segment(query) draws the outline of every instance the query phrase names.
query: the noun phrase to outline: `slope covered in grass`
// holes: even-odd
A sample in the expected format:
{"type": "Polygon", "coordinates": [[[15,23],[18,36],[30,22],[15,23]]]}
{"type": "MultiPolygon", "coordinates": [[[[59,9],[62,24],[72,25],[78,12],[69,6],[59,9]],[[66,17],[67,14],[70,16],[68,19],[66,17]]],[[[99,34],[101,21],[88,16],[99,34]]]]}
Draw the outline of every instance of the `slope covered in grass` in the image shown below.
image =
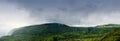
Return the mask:
{"type": "Polygon", "coordinates": [[[54,23],[49,23],[45,24],[37,25],[28,26],[20,28],[14,30],[13,34],[10,36],[2,36],[4,37],[0,38],[0,41],[88,41],[101,40],[99,39],[104,40],[104,38],[101,39],[101,37],[105,36],[108,32],[112,30],[113,29],[118,28],[120,27],[113,25],[115,26],[111,25],[103,25],[105,26],[101,25],[103,26],[89,27],[71,27],[64,24],[54,23]],[[114,27],[109,27],[112,26],[114,27]]]}
{"type": "Polygon", "coordinates": [[[118,29],[115,29],[111,31],[103,37],[100,41],[120,41],[120,28],[116,28],[118,29]]]}

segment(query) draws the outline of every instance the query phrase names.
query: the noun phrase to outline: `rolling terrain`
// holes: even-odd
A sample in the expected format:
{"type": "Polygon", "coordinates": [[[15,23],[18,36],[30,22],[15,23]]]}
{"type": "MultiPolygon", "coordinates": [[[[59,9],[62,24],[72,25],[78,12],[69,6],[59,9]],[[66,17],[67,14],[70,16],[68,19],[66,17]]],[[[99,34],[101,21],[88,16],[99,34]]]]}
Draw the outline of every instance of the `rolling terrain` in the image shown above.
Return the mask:
{"type": "Polygon", "coordinates": [[[116,24],[113,24],[101,25],[94,27],[71,27],[64,24],[56,23],[46,23],[48,24],[33,25],[20,28],[15,29],[11,36],[2,36],[4,37],[0,38],[0,41],[119,41],[120,37],[120,33],[118,32],[120,32],[119,28],[120,30],[120,25],[116,24]]]}

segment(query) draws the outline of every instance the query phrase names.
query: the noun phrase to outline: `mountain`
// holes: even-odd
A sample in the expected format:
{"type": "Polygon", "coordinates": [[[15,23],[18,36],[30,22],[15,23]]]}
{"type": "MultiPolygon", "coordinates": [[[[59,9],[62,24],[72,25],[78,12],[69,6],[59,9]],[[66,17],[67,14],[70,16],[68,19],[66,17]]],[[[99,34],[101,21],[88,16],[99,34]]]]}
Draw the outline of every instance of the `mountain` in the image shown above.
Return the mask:
{"type": "Polygon", "coordinates": [[[67,40],[72,38],[76,38],[81,34],[78,34],[77,29],[79,28],[76,28],[70,27],[64,24],[56,23],[46,23],[48,24],[35,25],[23,27],[15,30],[14,31],[11,36],[5,36],[0,39],[0,41],[53,41],[62,40],[60,41],[67,40]],[[74,31],[75,30],[77,31],[74,31]]]}
{"type": "Polygon", "coordinates": [[[106,24],[104,25],[99,25],[96,27],[109,27],[107,28],[114,27],[120,27],[120,25],[118,24],[106,24]]]}
{"type": "MultiPolygon", "coordinates": [[[[2,36],[4,37],[0,38],[0,41],[93,41],[97,39],[99,39],[97,40],[101,39],[101,37],[105,36],[108,32],[116,28],[117,27],[114,28],[113,26],[112,28],[107,26],[106,26],[102,28],[101,29],[102,25],[101,26],[91,27],[71,27],[64,24],[56,23],[45,23],[47,24],[33,25],[24,27],[16,29],[14,31],[11,36],[2,36]]],[[[111,26],[110,24],[109,26],[111,26]]]]}
{"type": "Polygon", "coordinates": [[[50,34],[54,35],[52,34],[58,34],[62,33],[66,31],[70,31],[69,28],[70,30],[69,26],[63,24],[53,23],[49,23],[40,25],[35,25],[24,27],[19,29],[14,32],[13,31],[13,35],[17,35],[22,34],[27,35],[25,34],[30,35],[34,35],[38,34],[41,35],[42,34],[43,35],[50,34]]]}

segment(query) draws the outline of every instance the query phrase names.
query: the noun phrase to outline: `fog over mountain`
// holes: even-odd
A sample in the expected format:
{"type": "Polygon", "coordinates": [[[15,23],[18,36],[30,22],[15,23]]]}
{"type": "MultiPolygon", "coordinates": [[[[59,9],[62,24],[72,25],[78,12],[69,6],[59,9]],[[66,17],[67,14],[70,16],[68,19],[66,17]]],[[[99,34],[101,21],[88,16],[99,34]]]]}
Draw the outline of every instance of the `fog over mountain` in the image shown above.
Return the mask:
{"type": "Polygon", "coordinates": [[[0,35],[5,35],[1,33],[5,33],[5,34],[7,33],[12,29],[17,27],[21,27],[24,26],[37,24],[50,23],[59,23],[66,24],[72,26],[94,26],[104,24],[119,24],[120,22],[120,18],[119,20],[120,14],[120,0],[0,0],[0,29],[0,35]]]}

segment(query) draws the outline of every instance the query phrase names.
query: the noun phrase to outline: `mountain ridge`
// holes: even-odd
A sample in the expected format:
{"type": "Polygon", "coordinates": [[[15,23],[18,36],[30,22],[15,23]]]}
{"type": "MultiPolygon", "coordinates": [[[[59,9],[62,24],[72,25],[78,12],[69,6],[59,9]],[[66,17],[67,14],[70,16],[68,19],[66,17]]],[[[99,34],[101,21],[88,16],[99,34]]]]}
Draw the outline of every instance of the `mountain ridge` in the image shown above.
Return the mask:
{"type": "Polygon", "coordinates": [[[110,31],[114,29],[114,27],[112,28],[108,28],[110,27],[106,26],[102,28],[99,27],[101,26],[95,27],[85,27],[87,28],[83,27],[71,27],[67,25],[58,23],[48,23],[46,24],[35,25],[27,26],[23,27],[15,30],[14,31],[11,36],[5,36],[1,38],[0,37],[0,41],[20,41],[18,40],[25,41],[69,41],[67,40],[72,41],[81,41],[81,39],[84,39],[85,41],[88,40],[86,41],[90,40],[89,41],[93,41],[96,39],[93,38],[96,38],[100,37],[99,38],[103,36],[110,31]],[[91,40],[85,38],[92,38],[94,39],[91,40]]]}

